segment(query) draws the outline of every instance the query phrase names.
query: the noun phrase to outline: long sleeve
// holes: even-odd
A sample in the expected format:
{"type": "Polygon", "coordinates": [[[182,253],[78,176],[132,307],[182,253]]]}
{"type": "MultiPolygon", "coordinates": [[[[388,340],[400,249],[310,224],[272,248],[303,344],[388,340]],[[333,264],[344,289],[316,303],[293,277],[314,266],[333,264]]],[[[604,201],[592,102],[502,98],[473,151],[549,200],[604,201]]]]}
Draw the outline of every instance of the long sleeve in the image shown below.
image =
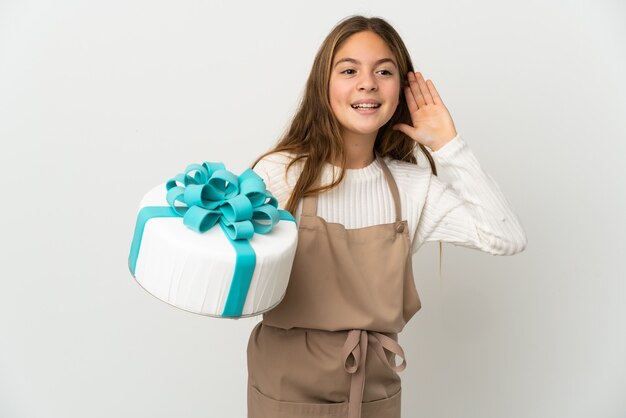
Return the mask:
{"type": "Polygon", "coordinates": [[[292,189],[296,182],[300,171],[296,169],[289,170],[289,178],[287,178],[287,173],[286,168],[292,157],[289,153],[271,153],[260,160],[253,169],[264,181],[267,189],[276,197],[279,203],[279,208],[284,209],[287,202],[291,194],[292,189]]]}
{"type": "Polygon", "coordinates": [[[426,197],[418,224],[413,247],[414,252],[425,242],[439,240],[457,245],[476,249],[496,255],[512,255],[523,251],[527,244],[527,237],[519,220],[494,179],[484,172],[465,139],[458,134],[454,139],[432,154],[441,176],[445,175],[451,179],[447,183],[432,174],[426,197]]]}
{"type": "Polygon", "coordinates": [[[267,164],[266,160],[262,159],[256,165],[253,169],[254,172],[261,177],[265,184],[267,190],[271,192],[272,188],[271,187],[271,177],[268,172],[267,169],[267,164]]]}

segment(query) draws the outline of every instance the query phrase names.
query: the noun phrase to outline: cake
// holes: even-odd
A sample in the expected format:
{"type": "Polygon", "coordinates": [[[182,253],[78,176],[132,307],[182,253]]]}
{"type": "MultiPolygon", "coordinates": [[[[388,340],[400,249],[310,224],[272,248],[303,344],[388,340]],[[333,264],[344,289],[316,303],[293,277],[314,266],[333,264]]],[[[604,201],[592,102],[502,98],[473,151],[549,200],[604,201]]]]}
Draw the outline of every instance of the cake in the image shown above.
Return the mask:
{"type": "Polygon", "coordinates": [[[234,319],[259,315],[278,305],[285,294],[297,245],[298,234],[295,220],[289,212],[278,208],[277,200],[266,188],[262,179],[252,170],[248,169],[238,176],[225,169],[224,163],[192,164],[182,173],[148,191],[141,200],[129,258],[129,268],[137,283],[156,298],[183,310],[209,316],[234,319]]]}

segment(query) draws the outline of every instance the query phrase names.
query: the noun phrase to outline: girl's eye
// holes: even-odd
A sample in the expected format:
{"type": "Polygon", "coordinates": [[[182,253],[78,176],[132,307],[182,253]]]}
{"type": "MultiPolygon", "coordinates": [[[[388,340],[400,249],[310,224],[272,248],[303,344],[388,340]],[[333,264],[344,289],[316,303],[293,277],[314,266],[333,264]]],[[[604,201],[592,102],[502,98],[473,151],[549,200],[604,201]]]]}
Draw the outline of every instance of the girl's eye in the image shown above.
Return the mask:
{"type": "MultiPolygon", "coordinates": [[[[392,75],[392,73],[390,71],[386,70],[380,70],[381,73],[386,73],[383,75],[392,75]]],[[[347,71],[355,71],[352,69],[347,69],[340,72],[343,74],[348,74],[347,71]]],[[[350,76],[353,73],[349,73],[350,76]]]]}

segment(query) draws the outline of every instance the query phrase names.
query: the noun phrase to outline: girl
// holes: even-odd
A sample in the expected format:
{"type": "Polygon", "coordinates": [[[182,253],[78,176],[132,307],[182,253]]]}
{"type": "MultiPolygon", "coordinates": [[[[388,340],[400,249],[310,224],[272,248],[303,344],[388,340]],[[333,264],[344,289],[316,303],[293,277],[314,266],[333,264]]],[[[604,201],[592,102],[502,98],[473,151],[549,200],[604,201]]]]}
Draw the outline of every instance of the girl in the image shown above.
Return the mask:
{"type": "Polygon", "coordinates": [[[298,246],[285,298],[254,327],[248,343],[248,418],[299,418],[303,417],[400,418],[400,372],[406,365],[397,335],[421,306],[412,272],[412,256],[424,242],[440,240],[502,256],[523,252],[527,242],[523,228],[494,180],[483,171],[466,141],[459,134],[432,81],[415,72],[405,45],[395,30],[383,19],[352,16],[336,24],[319,49],[306,85],[304,97],[288,131],[274,149],[258,158],[253,167],[279,202],[297,218],[299,230],[298,246]],[[417,166],[417,146],[430,162],[430,169],[417,166]],[[450,185],[438,179],[435,163],[451,177],[450,185]],[[395,356],[401,356],[403,363],[396,365],[395,356]]]}

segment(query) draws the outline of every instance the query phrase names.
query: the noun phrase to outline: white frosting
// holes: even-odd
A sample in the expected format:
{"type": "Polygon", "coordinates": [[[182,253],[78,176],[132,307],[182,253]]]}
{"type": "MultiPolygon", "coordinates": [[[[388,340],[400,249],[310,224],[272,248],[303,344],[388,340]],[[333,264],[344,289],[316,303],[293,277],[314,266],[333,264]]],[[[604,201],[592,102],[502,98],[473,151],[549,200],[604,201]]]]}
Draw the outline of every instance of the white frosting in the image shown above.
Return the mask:
{"type": "MultiPolygon", "coordinates": [[[[135,278],[142,287],[157,298],[179,308],[195,313],[212,316],[221,316],[225,306],[234,271],[236,255],[234,248],[220,227],[216,225],[205,233],[195,232],[183,224],[182,217],[169,218],[152,218],[146,222],[135,270],[135,278]]],[[[298,234],[295,222],[280,220],[268,234],[255,234],[249,241],[256,254],[256,264],[241,317],[258,315],[272,308],[282,300],[286,290],[297,245],[298,234]]],[[[147,193],[141,201],[140,206],[167,206],[165,184],[160,184],[147,193]]]]}

